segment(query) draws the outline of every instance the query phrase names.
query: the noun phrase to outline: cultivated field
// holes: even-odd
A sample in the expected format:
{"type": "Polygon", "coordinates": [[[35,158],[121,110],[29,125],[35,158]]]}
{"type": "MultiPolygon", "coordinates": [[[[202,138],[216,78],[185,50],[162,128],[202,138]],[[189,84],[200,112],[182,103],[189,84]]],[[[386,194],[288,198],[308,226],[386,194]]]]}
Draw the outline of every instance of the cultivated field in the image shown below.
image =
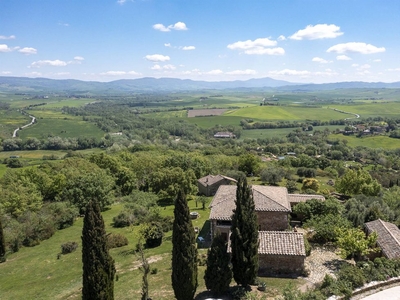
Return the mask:
{"type": "Polygon", "coordinates": [[[212,116],[218,116],[223,114],[226,110],[227,109],[198,109],[194,110],[188,110],[187,115],[189,118],[193,117],[212,116]]]}

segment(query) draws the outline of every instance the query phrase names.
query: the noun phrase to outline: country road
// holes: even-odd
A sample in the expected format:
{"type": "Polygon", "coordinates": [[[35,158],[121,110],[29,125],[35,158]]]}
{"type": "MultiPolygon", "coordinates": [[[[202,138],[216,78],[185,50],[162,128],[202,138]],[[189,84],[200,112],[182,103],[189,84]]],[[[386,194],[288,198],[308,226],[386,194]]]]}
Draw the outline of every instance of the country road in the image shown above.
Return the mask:
{"type": "MultiPolygon", "coordinates": [[[[347,112],[337,109],[332,109],[335,111],[346,114],[350,114],[355,116],[355,118],[360,118],[360,115],[355,113],[347,112]]],[[[344,120],[355,119],[353,118],[345,118],[344,120]]]]}
{"type": "Polygon", "coordinates": [[[18,128],[14,130],[13,134],[13,138],[15,138],[17,136],[17,132],[21,129],[25,128],[35,123],[36,118],[34,116],[30,115],[28,116],[31,118],[31,122],[30,123],[18,128]]]}

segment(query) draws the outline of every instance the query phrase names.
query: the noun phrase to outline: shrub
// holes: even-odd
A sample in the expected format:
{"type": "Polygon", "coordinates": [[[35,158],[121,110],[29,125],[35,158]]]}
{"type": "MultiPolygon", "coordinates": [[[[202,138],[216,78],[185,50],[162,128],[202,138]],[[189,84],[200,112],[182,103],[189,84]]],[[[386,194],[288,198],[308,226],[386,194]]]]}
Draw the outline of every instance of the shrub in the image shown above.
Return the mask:
{"type": "Polygon", "coordinates": [[[348,264],[344,264],[339,271],[337,277],[338,277],[338,281],[340,281],[351,284],[351,288],[354,289],[360,287],[364,285],[366,281],[366,279],[363,273],[363,271],[356,266],[348,264]]]}
{"type": "Polygon", "coordinates": [[[151,248],[153,248],[161,245],[163,236],[163,230],[161,224],[157,222],[151,222],[143,227],[141,231],[142,234],[146,242],[146,247],[151,248]]]}
{"type": "Polygon", "coordinates": [[[113,227],[120,228],[126,227],[134,224],[134,216],[127,211],[121,211],[117,216],[113,218],[113,227]]]}
{"type": "Polygon", "coordinates": [[[128,240],[125,236],[121,234],[116,234],[112,233],[107,235],[107,245],[108,249],[116,248],[128,245],[128,240]]]}
{"type": "Polygon", "coordinates": [[[151,273],[152,274],[157,274],[158,272],[158,268],[152,268],[151,273]]]}
{"type": "Polygon", "coordinates": [[[304,238],[304,244],[305,248],[306,256],[310,256],[311,252],[311,246],[307,238],[304,235],[303,240],[304,238]]]}
{"type": "Polygon", "coordinates": [[[78,243],[76,242],[67,242],[61,245],[61,253],[65,255],[73,252],[77,249],[78,245],[78,243]]]}

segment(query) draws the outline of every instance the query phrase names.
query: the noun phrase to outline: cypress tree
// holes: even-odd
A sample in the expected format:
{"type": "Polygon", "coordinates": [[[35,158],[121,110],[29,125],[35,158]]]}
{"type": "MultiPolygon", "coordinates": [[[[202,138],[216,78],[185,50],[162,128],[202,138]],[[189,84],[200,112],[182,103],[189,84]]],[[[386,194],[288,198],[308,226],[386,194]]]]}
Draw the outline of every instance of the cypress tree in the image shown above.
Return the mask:
{"type": "Polygon", "coordinates": [[[0,263],[5,262],[6,260],[6,252],[5,241],[4,237],[2,224],[0,218],[0,263]]]}
{"type": "Polygon", "coordinates": [[[176,299],[179,300],[188,300],[193,299],[198,285],[197,276],[197,247],[195,241],[195,234],[193,226],[191,222],[189,210],[184,192],[180,190],[175,201],[174,216],[172,239],[173,246],[172,253],[172,285],[176,299]]]}
{"type": "Polygon", "coordinates": [[[232,217],[231,236],[231,247],[232,255],[231,257],[233,276],[237,284],[244,286],[255,283],[257,277],[258,267],[258,225],[253,196],[250,187],[248,187],[246,179],[239,179],[237,184],[236,199],[236,208],[232,217]]]}
{"type": "Polygon", "coordinates": [[[114,280],[115,270],[114,261],[110,255],[106,243],[107,241],[105,228],[103,219],[100,212],[100,208],[98,203],[90,200],[86,207],[82,235],[82,251],[83,273],[83,277],[82,300],[110,300],[114,299],[114,280]]]}
{"type": "Polygon", "coordinates": [[[225,292],[229,289],[229,286],[232,279],[232,271],[230,265],[230,257],[227,251],[227,245],[226,241],[222,235],[217,231],[217,232],[212,242],[211,248],[208,250],[207,265],[204,277],[205,283],[207,288],[217,295],[223,294],[225,292]]]}

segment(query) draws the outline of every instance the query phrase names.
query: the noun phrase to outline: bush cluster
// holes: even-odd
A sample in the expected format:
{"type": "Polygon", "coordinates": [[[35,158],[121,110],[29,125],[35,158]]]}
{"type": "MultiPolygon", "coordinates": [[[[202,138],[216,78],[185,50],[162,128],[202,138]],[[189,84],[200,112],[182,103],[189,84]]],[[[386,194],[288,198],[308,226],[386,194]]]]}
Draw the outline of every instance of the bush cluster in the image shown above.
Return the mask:
{"type": "Polygon", "coordinates": [[[67,242],[61,245],[61,252],[63,255],[68,254],[73,252],[77,249],[78,245],[78,243],[76,242],[67,242]]]}
{"type": "Polygon", "coordinates": [[[121,234],[116,234],[112,233],[107,235],[107,245],[108,249],[116,248],[128,245],[128,240],[125,236],[121,234]]]}

